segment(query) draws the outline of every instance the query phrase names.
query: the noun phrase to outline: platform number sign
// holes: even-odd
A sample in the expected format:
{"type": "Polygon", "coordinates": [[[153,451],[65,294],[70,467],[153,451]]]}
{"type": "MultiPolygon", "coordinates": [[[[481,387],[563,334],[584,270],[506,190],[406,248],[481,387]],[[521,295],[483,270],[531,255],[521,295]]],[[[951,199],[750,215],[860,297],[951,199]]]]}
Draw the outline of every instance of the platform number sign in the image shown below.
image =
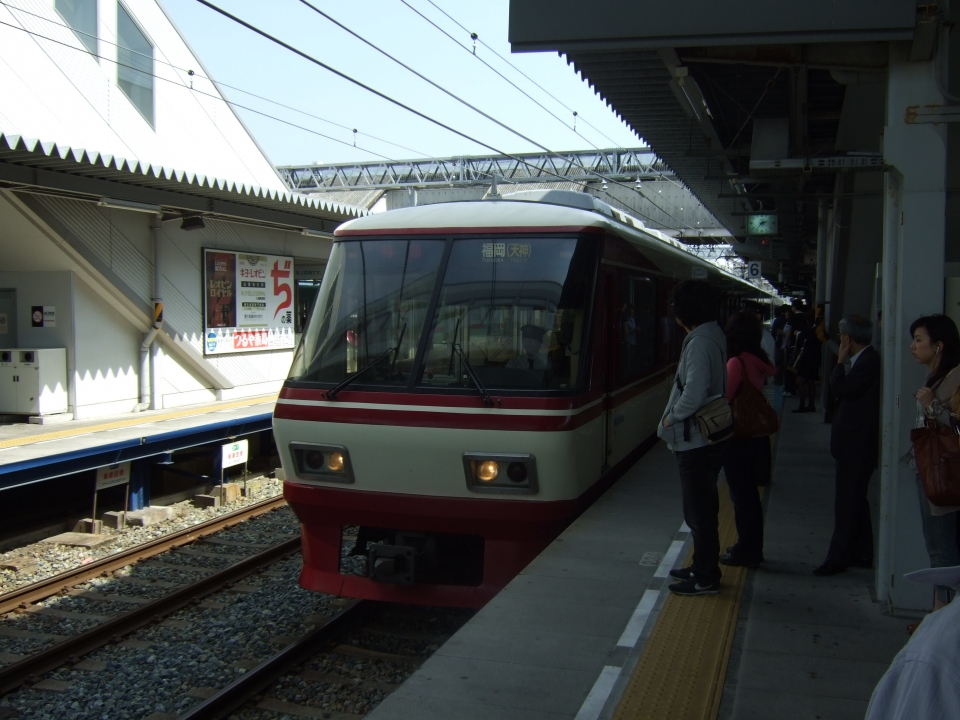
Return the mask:
{"type": "Polygon", "coordinates": [[[751,281],[760,281],[762,278],[762,263],[757,261],[749,262],[747,269],[747,279],[751,281]]]}

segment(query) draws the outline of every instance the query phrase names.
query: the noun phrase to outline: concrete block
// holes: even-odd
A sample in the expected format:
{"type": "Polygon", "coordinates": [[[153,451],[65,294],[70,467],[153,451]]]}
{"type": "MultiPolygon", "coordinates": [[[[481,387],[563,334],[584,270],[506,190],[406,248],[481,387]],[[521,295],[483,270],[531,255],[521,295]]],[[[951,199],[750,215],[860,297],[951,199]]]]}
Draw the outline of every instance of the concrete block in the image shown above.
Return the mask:
{"type": "Polygon", "coordinates": [[[0,558],[0,569],[10,570],[19,574],[32,574],[36,572],[38,568],[37,562],[34,558],[24,557],[0,558]]]}
{"type": "Polygon", "coordinates": [[[125,513],[122,511],[111,511],[104,513],[101,517],[101,521],[104,526],[117,530],[123,529],[125,526],[125,513]]]}
{"type": "Polygon", "coordinates": [[[126,513],[126,524],[129,526],[140,526],[144,527],[154,525],[171,519],[176,516],[174,508],[163,506],[152,506],[144,509],[126,513]]]}
{"type": "Polygon", "coordinates": [[[248,478],[243,491],[245,496],[248,497],[256,493],[261,491],[271,483],[274,481],[272,479],[264,476],[259,476],[257,477],[248,478]]]}
{"type": "Polygon", "coordinates": [[[74,419],[73,413],[58,413],[56,414],[41,416],[32,416],[28,418],[28,423],[31,424],[44,425],[59,424],[69,422],[74,419]]]}
{"type": "Polygon", "coordinates": [[[241,485],[237,483],[224,483],[213,491],[211,494],[219,495],[221,499],[221,504],[228,505],[237,502],[241,495],[241,485]]]}
{"type": "Polygon", "coordinates": [[[103,525],[102,521],[89,518],[85,518],[78,521],[75,526],[73,532],[80,533],[101,534],[103,525]]]}
{"type": "Polygon", "coordinates": [[[81,533],[73,532],[67,532],[43,540],[40,542],[71,546],[92,548],[101,546],[112,542],[117,538],[100,534],[81,533]]]}
{"type": "Polygon", "coordinates": [[[217,508],[220,504],[220,497],[218,492],[214,491],[214,493],[209,495],[195,495],[192,502],[197,508],[217,508]]]}

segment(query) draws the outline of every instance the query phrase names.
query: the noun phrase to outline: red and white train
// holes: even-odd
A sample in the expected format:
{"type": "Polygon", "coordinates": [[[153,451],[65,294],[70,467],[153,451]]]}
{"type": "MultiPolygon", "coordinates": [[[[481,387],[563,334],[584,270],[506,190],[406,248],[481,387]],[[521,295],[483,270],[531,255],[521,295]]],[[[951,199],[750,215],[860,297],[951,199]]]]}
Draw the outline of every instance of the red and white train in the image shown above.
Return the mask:
{"type": "Polygon", "coordinates": [[[304,564],[299,583],[308,589],[353,597],[427,604],[479,607],[486,603],[649,448],[669,392],[681,337],[667,310],[670,290],[681,278],[707,277],[721,289],[726,311],[735,311],[744,296],[757,297],[758,289],[701,260],[674,241],[587,194],[564,191],[525,191],[499,199],[413,207],[352,220],[339,228],[318,298],[275,409],[274,431],[282,462],[285,496],[301,522],[304,564]]]}

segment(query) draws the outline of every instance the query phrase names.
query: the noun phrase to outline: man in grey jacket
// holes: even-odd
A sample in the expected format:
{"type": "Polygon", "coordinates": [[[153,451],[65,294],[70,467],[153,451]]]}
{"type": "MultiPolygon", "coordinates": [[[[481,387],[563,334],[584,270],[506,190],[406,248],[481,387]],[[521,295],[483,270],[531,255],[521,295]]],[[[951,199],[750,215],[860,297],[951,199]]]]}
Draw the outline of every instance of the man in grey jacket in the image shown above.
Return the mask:
{"type": "Polygon", "coordinates": [[[673,313],[678,325],[686,331],[674,386],[662,417],[658,433],[677,457],[681,484],[684,519],[690,529],[694,547],[692,566],[669,571],[679,581],[668,587],[673,593],[683,595],[718,594],[720,585],[718,516],[719,504],[717,482],[728,442],[710,444],[702,437],[692,414],[726,392],[726,339],[716,320],[717,297],[709,284],[703,281],[687,280],[677,285],[673,293],[673,313]]]}

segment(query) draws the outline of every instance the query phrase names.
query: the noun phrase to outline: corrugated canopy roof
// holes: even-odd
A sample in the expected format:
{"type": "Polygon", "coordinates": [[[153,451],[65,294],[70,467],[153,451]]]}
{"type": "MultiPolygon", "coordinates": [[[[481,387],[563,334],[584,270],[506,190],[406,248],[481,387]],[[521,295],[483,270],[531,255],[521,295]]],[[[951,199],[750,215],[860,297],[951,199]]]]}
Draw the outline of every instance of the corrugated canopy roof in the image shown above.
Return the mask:
{"type": "Polygon", "coordinates": [[[30,189],[77,197],[102,197],[160,205],[166,210],[188,214],[208,214],[294,227],[302,227],[329,232],[340,222],[368,214],[365,209],[299,193],[281,192],[215,178],[84,149],[0,132],[0,185],[12,189],[30,189]]]}

